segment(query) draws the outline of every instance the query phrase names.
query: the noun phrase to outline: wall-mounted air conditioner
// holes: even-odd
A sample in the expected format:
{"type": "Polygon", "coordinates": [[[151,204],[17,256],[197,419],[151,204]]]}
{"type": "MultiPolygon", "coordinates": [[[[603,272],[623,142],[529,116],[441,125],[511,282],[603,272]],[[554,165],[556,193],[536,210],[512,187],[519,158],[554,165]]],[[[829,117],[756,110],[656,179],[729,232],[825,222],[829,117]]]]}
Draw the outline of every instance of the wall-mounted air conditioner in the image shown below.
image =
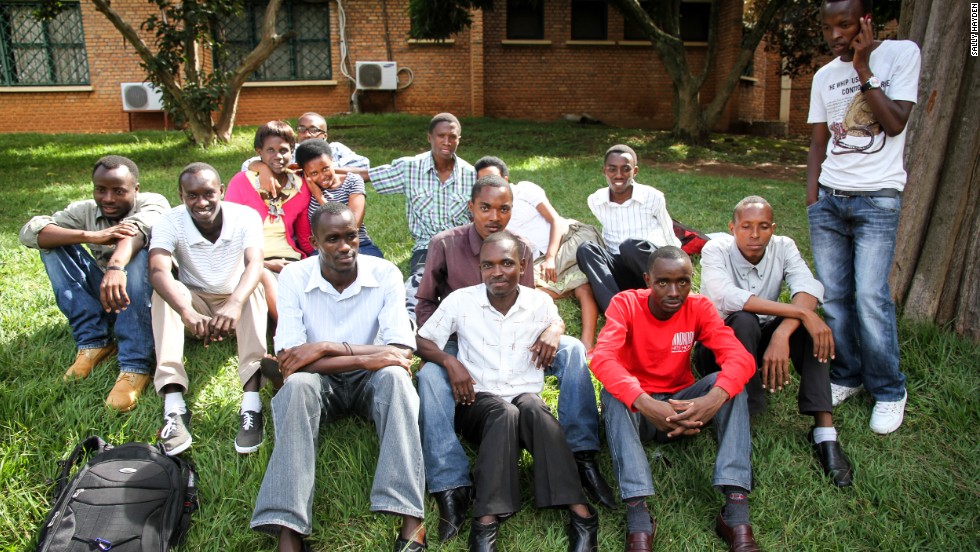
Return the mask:
{"type": "Polygon", "coordinates": [[[397,62],[356,62],[356,88],[359,90],[397,90],[398,82],[397,72],[398,73],[397,62]]]}
{"type": "Polygon", "coordinates": [[[123,111],[128,112],[153,111],[163,111],[163,107],[162,94],[160,90],[151,84],[145,83],[121,83],[121,92],[123,107],[123,111]]]}

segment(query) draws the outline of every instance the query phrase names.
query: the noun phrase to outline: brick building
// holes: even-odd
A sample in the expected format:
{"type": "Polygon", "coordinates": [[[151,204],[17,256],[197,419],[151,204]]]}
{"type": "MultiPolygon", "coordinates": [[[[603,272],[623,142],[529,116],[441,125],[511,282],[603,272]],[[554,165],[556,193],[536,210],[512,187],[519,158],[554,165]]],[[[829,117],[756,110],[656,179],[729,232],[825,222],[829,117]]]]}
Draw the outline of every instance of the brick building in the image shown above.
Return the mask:
{"type": "MultiPolygon", "coordinates": [[[[496,0],[495,10],[474,14],[472,27],[441,43],[409,40],[408,0],[285,0],[280,31],[291,29],[297,36],[275,52],[241,93],[236,123],[252,125],[310,110],[328,114],[351,111],[353,62],[394,60],[398,65],[399,91],[361,91],[356,95],[362,111],[395,111],[423,115],[447,110],[458,115],[550,120],[569,114],[586,114],[612,125],[669,128],[673,122],[671,84],[651,45],[606,0],[543,0],[537,7],[520,2],[496,0]]],[[[0,0],[0,131],[114,132],[164,126],[162,112],[124,112],[119,85],[145,79],[132,48],[90,2],[84,0],[47,25],[30,18],[33,5],[16,0],[0,0]],[[36,125],[39,120],[58,123],[36,125]]],[[[774,73],[780,59],[760,49],[732,96],[716,130],[739,130],[752,121],[784,121],[794,131],[806,131],[805,118],[809,93],[808,86],[793,86],[774,73]]],[[[743,0],[721,0],[717,5],[720,24],[716,75],[720,78],[735,59],[742,23],[743,0]]],[[[709,4],[702,0],[684,0],[681,32],[694,70],[704,62],[709,4]]],[[[233,52],[244,53],[255,44],[263,4],[250,3],[240,21],[228,27],[228,44],[233,52]]],[[[114,0],[112,7],[136,28],[154,6],[141,0],[114,0]]],[[[708,102],[714,92],[714,79],[710,75],[701,99],[708,102]]]]}

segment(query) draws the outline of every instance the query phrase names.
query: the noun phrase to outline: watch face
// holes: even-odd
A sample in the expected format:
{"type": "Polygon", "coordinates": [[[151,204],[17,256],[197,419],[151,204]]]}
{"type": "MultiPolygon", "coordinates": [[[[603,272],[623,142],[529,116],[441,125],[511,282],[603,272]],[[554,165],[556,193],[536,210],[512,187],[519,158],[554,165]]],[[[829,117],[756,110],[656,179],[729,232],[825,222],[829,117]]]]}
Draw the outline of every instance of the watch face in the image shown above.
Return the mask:
{"type": "Polygon", "coordinates": [[[875,76],[871,76],[867,82],[868,88],[879,88],[881,87],[881,83],[880,79],[875,76]]]}

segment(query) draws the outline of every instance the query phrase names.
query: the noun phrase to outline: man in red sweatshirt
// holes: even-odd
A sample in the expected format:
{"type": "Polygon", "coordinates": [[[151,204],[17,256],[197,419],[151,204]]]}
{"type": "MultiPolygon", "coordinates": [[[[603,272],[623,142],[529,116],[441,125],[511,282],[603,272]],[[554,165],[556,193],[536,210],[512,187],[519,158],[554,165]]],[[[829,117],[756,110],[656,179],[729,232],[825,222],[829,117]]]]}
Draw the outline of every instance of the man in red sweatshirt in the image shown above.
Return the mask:
{"type": "Polygon", "coordinates": [[[751,488],[749,413],[743,387],[755,372],[755,361],[719,317],[711,301],[700,295],[689,296],[693,270],[690,259],[679,247],[664,246],[651,253],[644,278],[649,289],[624,291],[614,296],[606,312],[606,322],[597,343],[591,369],[604,388],[601,393],[606,433],[621,494],[627,508],[627,551],[650,550],[657,523],[647,510],[646,499],[654,493],[652,477],[642,441],[666,442],[699,433],[707,423],[714,421],[718,444],[713,485],[726,495],[726,504],[716,521],[716,533],[734,550],[745,552],[758,550],[750,527],[747,495],[751,488]],[[691,371],[690,354],[696,340],[713,352],[722,370],[695,382],[691,371]]]}

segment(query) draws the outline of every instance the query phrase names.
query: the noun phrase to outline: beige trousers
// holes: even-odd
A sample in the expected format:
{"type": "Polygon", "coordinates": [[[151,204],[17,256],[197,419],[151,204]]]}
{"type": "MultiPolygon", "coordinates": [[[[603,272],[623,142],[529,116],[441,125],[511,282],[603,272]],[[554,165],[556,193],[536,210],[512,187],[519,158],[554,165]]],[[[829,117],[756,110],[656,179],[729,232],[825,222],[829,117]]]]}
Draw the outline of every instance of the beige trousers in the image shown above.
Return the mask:
{"type": "MultiPolygon", "coordinates": [[[[155,291],[152,296],[152,323],[157,361],[154,383],[157,394],[161,393],[163,387],[170,384],[177,384],[187,391],[189,380],[183,362],[183,354],[186,329],[178,313],[155,291]]],[[[259,363],[266,353],[267,307],[263,285],[258,285],[244,306],[236,328],[236,335],[239,361],[238,373],[243,386],[259,369],[259,363]]],[[[190,298],[193,309],[202,315],[211,316],[230,296],[225,294],[213,294],[191,291],[178,280],[177,284],[185,298],[190,298]]]]}

